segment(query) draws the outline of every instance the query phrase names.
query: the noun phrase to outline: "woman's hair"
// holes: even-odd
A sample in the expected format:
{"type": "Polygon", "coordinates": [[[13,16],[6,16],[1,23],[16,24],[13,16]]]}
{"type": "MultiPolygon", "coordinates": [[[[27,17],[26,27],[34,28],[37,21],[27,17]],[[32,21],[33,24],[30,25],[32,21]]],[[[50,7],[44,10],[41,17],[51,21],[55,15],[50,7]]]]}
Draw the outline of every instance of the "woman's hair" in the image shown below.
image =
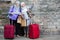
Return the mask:
{"type": "Polygon", "coordinates": [[[25,2],[21,2],[21,6],[22,5],[24,4],[25,6],[25,2]]]}
{"type": "Polygon", "coordinates": [[[15,1],[14,4],[15,5],[16,4],[20,4],[20,2],[19,1],[15,1]]]}

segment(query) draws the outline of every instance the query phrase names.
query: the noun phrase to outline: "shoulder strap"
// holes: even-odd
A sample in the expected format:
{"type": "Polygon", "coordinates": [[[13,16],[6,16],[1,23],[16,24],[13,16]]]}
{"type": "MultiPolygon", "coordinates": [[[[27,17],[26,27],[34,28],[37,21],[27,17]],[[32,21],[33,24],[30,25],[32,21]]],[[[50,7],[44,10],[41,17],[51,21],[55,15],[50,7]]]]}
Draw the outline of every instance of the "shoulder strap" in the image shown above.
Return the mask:
{"type": "Polygon", "coordinates": [[[13,5],[11,12],[13,12],[14,7],[13,5]]]}
{"type": "MultiPolygon", "coordinates": [[[[13,12],[14,7],[13,5],[11,12],[13,12]]],[[[19,10],[21,13],[21,6],[19,10]]]]}
{"type": "Polygon", "coordinates": [[[19,11],[21,12],[22,11],[21,6],[20,7],[19,11]]]}

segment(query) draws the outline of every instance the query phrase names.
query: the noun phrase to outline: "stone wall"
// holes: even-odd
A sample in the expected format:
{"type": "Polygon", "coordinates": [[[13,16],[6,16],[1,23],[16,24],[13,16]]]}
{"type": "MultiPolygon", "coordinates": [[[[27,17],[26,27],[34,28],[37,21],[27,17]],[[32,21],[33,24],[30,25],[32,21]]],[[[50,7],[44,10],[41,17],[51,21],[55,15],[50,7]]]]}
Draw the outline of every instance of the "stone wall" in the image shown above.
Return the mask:
{"type": "Polygon", "coordinates": [[[40,13],[39,12],[40,16],[40,17],[43,21],[41,22],[45,23],[44,26],[46,23],[47,26],[45,27],[52,28],[57,28],[55,27],[60,28],[60,24],[59,26],[60,22],[59,19],[60,21],[60,3],[59,2],[60,0],[40,0],[40,9],[39,7],[40,13]]]}
{"type": "MultiPolygon", "coordinates": [[[[40,29],[41,27],[41,31],[43,31],[43,33],[47,33],[46,34],[50,32],[50,33],[55,34],[59,34],[60,32],[59,33],[60,29],[59,31],[60,27],[60,0],[37,0],[37,1],[36,3],[36,0],[34,1],[35,3],[35,5],[32,12],[36,15],[33,17],[33,19],[36,23],[37,20],[37,23],[41,25],[40,29]]],[[[32,2],[32,1],[28,1],[31,2],[32,2]]]]}
{"type": "MultiPolygon", "coordinates": [[[[33,13],[36,15],[34,16],[38,18],[34,18],[38,20],[35,21],[40,20],[39,23],[41,23],[45,26],[43,27],[53,28],[57,28],[55,27],[60,28],[59,25],[60,27],[59,23],[60,25],[60,14],[59,16],[60,12],[60,2],[59,4],[60,0],[38,0],[37,2],[39,3],[36,3],[34,8],[33,9],[33,13]],[[36,6],[37,6],[37,7],[36,8],[36,6]]],[[[38,23],[38,22],[37,21],[37,23],[38,23]]]]}
{"type": "Polygon", "coordinates": [[[22,0],[28,5],[32,5],[30,4],[34,3],[34,7],[32,11],[33,14],[35,14],[35,16],[33,16],[32,21],[34,20],[34,22],[38,22],[36,23],[40,24],[41,32],[41,34],[50,34],[48,33],[52,34],[50,33],[55,34],[59,34],[60,32],[60,0],[33,0],[35,1],[29,0],[22,0]]]}

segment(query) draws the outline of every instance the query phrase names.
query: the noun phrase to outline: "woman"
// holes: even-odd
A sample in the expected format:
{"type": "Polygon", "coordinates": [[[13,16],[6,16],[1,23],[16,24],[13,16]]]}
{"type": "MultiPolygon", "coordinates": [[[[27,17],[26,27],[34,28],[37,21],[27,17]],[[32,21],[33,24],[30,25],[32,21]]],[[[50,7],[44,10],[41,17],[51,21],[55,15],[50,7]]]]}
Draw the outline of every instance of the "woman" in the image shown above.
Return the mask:
{"type": "Polygon", "coordinates": [[[21,6],[22,12],[21,10],[23,20],[25,20],[25,22],[22,23],[24,24],[26,22],[26,25],[22,25],[24,31],[27,37],[27,27],[28,29],[27,25],[28,27],[30,23],[30,18],[28,12],[27,14],[28,10],[28,9],[25,3],[23,2],[21,2],[21,6]]]}
{"type": "Polygon", "coordinates": [[[14,25],[15,27],[15,31],[17,37],[19,34],[19,27],[21,26],[18,26],[17,21],[18,15],[21,15],[21,11],[19,6],[20,4],[20,2],[19,1],[15,1],[14,5],[11,6],[10,9],[8,13],[9,13],[8,16],[10,20],[10,24],[14,25]]]}

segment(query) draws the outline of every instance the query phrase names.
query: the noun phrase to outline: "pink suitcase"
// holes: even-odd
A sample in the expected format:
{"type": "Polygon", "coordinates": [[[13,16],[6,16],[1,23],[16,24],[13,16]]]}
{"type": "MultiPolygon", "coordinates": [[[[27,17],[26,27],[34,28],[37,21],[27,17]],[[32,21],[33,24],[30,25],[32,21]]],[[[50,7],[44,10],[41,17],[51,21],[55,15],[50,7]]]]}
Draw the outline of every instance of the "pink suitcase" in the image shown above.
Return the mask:
{"type": "Polygon", "coordinates": [[[4,27],[4,38],[9,39],[13,39],[14,37],[14,26],[9,24],[6,24],[4,27]]]}
{"type": "Polygon", "coordinates": [[[34,39],[39,38],[40,35],[39,26],[38,24],[31,24],[29,27],[29,38],[34,39]]]}

